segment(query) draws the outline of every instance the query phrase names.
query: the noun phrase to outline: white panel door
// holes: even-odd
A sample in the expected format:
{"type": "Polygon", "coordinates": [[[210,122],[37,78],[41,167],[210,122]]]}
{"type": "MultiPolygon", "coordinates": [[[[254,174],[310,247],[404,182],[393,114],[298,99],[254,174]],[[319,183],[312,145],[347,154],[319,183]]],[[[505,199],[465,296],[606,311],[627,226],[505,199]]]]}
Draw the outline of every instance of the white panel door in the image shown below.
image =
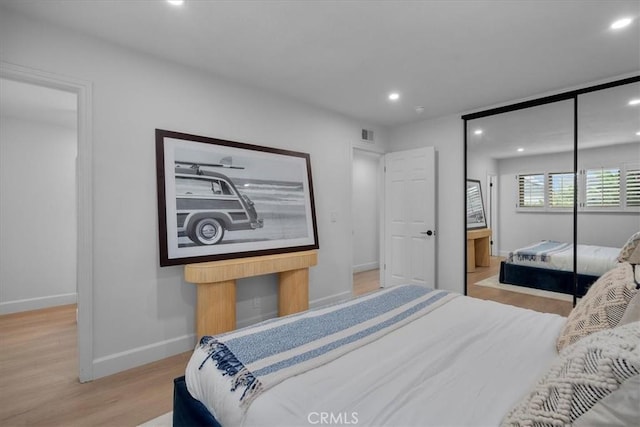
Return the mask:
{"type": "Polygon", "coordinates": [[[418,284],[435,288],[435,151],[433,146],[417,149],[385,154],[385,215],[384,228],[385,238],[384,287],[407,283],[418,284]]]}

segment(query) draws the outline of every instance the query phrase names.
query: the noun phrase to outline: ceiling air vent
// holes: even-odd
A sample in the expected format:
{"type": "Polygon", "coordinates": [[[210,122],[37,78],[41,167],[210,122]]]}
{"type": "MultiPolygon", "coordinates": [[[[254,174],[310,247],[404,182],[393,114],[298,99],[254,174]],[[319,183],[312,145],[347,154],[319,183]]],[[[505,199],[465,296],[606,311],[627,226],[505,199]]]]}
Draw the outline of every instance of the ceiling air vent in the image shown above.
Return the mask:
{"type": "Polygon", "coordinates": [[[368,142],[373,143],[374,139],[374,134],[373,130],[362,129],[361,138],[364,141],[368,142]]]}

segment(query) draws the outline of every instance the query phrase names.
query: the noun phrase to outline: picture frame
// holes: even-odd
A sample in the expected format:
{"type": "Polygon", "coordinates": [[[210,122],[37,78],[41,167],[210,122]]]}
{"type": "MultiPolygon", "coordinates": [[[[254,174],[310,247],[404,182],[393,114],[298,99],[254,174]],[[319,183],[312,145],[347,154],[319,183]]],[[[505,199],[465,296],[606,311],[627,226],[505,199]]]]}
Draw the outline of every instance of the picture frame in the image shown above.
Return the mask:
{"type": "Polygon", "coordinates": [[[319,249],[310,159],[309,154],[159,129],[155,129],[160,266],[166,266],[319,249]]]}
{"type": "Polygon", "coordinates": [[[483,228],[487,228],[486,216],[483,201],[481,185],[480,180],[467,179],[466,184],[466,216],[467,230],[483,228]]]}

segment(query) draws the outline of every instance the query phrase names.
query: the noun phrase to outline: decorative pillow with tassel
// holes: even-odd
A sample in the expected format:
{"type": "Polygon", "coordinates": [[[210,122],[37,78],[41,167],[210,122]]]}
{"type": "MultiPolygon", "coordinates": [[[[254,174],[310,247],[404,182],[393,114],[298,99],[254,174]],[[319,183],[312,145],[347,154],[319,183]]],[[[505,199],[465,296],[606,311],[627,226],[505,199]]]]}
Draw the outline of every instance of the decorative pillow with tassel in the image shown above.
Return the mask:
{"type": "Polygon", "coordinates": [[[630,262],[634,264],[638,264],[638,262],[631,262],[630,259],[631,256],[636,250],[640,244],[640,230],[630,237],[622,248],[618,257],[618,262],[630,262]]]}
{"type": "Polygon", "coordinates": [[[565,347],[592,333],[605,329],[609,329],[618,325],[630,301],[637,292],[632,265],[626,262],[619,264],[599,278],[589,289],[586,294],[577,304],[569,315],[566,323],[557,340],[556,346],[559,352],[565,347]]]}

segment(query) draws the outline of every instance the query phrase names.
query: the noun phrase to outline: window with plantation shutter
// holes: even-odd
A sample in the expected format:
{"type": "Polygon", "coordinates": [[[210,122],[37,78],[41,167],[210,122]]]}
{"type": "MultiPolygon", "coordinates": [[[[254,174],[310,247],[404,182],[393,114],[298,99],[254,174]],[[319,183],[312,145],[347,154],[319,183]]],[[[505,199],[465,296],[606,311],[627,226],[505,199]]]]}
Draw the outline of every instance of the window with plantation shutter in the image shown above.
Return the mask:
{"type": "Polygon", "coordinates": [[[620,206],[620,168],[596,168],[585,170],[585,188],[586,192],[585,203],[585,207],[609,207],[611,208],[620,206]]]}
{"type": "Polygon", "coordinates": [[[543,208],[545,204],[544,190],[545,174],[524,174],[517,176],[518,182],[518,208],[543,208]]]}
{"type": "Polygon", "coordinates": [[[560,173],[548,173],[548,206],[551,208],[572,208],[574,203],[574,190],[575,186],[574,179],[574,174],[571,172],[564,172],[560,173]]]}
{"type": "Polygon", "coordinates": [[[626,171],[626,207],[640,207],[640,166],[635,168],[628,168],[626,171]]]}

